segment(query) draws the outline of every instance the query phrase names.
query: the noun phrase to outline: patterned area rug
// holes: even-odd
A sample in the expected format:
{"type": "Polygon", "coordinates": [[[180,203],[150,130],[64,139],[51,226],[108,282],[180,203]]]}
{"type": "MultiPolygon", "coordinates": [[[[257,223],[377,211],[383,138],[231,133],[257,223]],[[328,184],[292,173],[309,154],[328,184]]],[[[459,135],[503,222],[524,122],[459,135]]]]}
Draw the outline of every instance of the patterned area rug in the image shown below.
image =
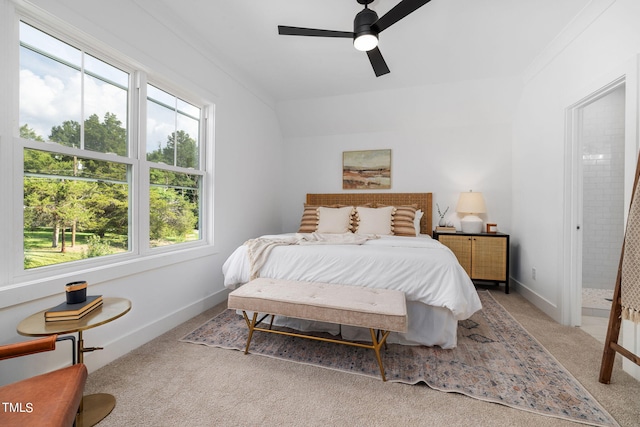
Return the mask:
{"type": "MultiPolygon", "coordinates": [[[[446,350],[436,347],[389,345],[382,355],[388,381],[415,384],[423,382],[435,390],[460,393],[474,398],[544,415],[597,426],[618,426],[617,422],[569,372],[486,291],[479,291],[483,309],[467,320],[459,322],[457,349],[446,350]]],[[[380,379],[380,374],[373,350],[292,337],[256,332],[252,340],[250,353],[368,376],[380,379]]],[[[180,341],[244,351],[248,330],[243,318],[231,310],[227,310],[186,336],[180,341]]]]}

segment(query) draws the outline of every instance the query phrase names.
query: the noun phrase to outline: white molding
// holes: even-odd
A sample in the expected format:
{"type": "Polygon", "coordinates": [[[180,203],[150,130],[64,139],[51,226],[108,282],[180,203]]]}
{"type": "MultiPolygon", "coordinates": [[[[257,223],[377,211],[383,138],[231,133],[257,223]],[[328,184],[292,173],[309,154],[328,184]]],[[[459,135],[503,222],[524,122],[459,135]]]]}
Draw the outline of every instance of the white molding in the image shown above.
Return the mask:
{"type": "Polygon", "coordinates": [[[540,295],[524,284],[512,278],[511,280],[514,285],[513,287],[519,294],[557,322],[559,322],[559,307],[540,295]]]}
{"type": "Polygon", "coordinates": [[[6,308],[37,299],[43,298],[61,293],[61,283],[73,281],[80,277],[87,281],[91,286],[163,267],[170,265],[216,254],[216,250],[211,246],[198,246],[200,247],[123,260],[124,261],[115,263],[111,262],[97,267],[93,266],[82,269],[77,264],[75,269],[69,270],[68,266],[58,274],[48,272],[38,279],[15,283],[0,289],[0,309],[6,308]]]}
{"type": "Polygon", "coordinates": [[[167,0],[158,1],[154,3],[152,8],[148,7],[145,2],[138,0],[132,0],[140,10],[152,18],[174,35],[196,51],[211,64],[223,73],[225,76],[234,81],[266,106],[275,111],[275,100],[273,95],[261,88],[240,68],[232,64],[231,61],[222,54],[199,33],[192,29],[190,25],[177,16],[166,4],[167,0]],[[180,31],[176,30],[180,27],[180,31]]]}
{"type": "MultiPolygon", "coordinates": [[[[581,272],[582,231],[575,228],[582,223],[581,201],[582,185],[580,173],[581,167],[578,161],[578,131],[577,124],[579,110],[621,86],[625,85],[625,165],[624,200],[625,206],[629,207],[639,146],[638,117],[640,97],[638,90],[640,75],[638,69],[640,61],[640,55],[634,55],[628,60],[595,79],[579,93],[583,96],[565,109],[565,158],[563,234],[563,260],[562,283],[559,302],[561,314],[560,320],[563,325],[581,326],[581,293],[582,289],[581,272]]],[[[624,212],[626,224],[627,210],[626,207],[624,212]]]]}
{"type": "Polygon", "coordinates": [[[595,90],[586,92],[586,96],[565,109],[565,175],[564,182],[563,265],[563,284],[560,288],[559,303],[561,315],[561,324],[580,327],[582,315],[582,237],[583,233],[582,200],[583,189],[582,166],[579,160],[580,156],[580,145],[581,113],[583,108],[626,84],[626,74],[622,71],[618,71],[599,80],[607,83],[595,86],[595,90]]]}
{"type": "Polygon", "coordinates": [[[523,76],[523,80],[525,84],[530,82],[550,64],[579,36],[596,20],[610,7],[617,1],[615,0],[591,0],[576,16],[545,48],[533,61],[526,69],[523,76]]]}
{"type": "Polygon", "coordinates": [[[188,305],[180,308],[164,316],[146,324],[125,334],[118,336],[118,338],[112,341],[99,344],[105,349],[85,355],[84,361],[90,373],[121,357],[177,326],[215,306],[226,301],[229,291],[224,289],[188,305]]]}
{"type": "MultiPolygon", "coordinates": [[[[640,326],[628,320],[623,320],[620,334],[621,340],[618,341],[628,350],[637,355],[640,354],[640,326]]],[[[623,370],[628,373],[640,382],[640,367],[631,361],[624,357],[623,356],[622,361],[623,370]]]]}
{"type": "MultiPolygon", "coordinates": [[[[117,337],[117,339],[105,342],[97,342],[103,349],[99,351],[90,352],[84,355],[84,361],[90,373],[99,369],[172,329],[213,307],[226,301],[229,291],[224,289],[165,315],[137,328],[117,337]]],[[[68,366],[68,361],[64,361],[58,368],[68,366]]]]}
{"type": "Polygon", "coordinates": [[[578,219],[576,210],[579,203],[578,199],[580,192],[577,187],[581,184],[574,179],[579,175],[576,171],[580,166],[577,161],[577,155],[576,151],[578,122],[580,121],[579,111],[574,107],[570,107],[565,110],[565,164],[563,222],[563,262],[564,268],[562,272],[563,278],[559,297],[560,313],[560,322],[565,325],[574,325],[578,326],[582,323],[580,317],[576,315],[575,307],[581,307],[581,293],[577,293],[576,289],[581,281],[581,257],[576,253],[578,248],[582,248],[581,234],[576,228],[582,221],[578,219]],[[578,297],[578,301],[571,302],[574,296],[578,297]]]}
{"type": "MultiPolygon", "coordinates": [[[[16,112],[11,108],[17,95],[16,85],[6,84],[0,84],[0,183],[0,199],[4,203],[0,203],[0,218],[7,219],[2,222],[7,225],[13,217],[12,205],[11,201],[14,193],[13,154],[14,150],[12,137],[14,133],[13,126],[16,112]]],[[[17,37],[17,25],[14,20],[15,12],[14,5],[6,1],[0,1],[0,58],[4,58],[0,63],[0,82],[10,82],[16,77],[19,69],[17,62],[17,47],[14,41],[17,37]]],[[[4,244],[0,245],[0,286],[11,281],[13,253],[15,249],[12,243],[16,230],[6,225],[4,244]]]]}

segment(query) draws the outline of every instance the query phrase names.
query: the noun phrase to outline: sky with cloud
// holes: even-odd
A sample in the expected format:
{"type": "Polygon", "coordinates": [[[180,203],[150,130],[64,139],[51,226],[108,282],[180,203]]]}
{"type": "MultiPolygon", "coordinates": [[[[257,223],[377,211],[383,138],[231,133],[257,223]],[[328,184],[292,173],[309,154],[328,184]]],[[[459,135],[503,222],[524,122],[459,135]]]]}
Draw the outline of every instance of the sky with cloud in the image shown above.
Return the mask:
{"type": "Polygon", "coordinates": [[[81,123],[82,119],[96,113],[102,120],[107,112],[114,114],[123,122],[122,126],[126,128],[127,106],[127,91],[117,86],[85,74],[83,83],[83,74],[72,67],[39,54],[25,48],[21,48],[20,89],[20,126],[26,124],[42,137],[48,139],[52,127],[61,125],[64,121],[71,120],[81,123]]]}
{"type": "MultiPolygon", "coordinates": [[[[20,126],[27,124],[38,135],[46,140],[50,137],[52,127],[61,125],[65,121],[71,120],[80,123],[95,113],[102,121],[106,113],[115,114],[125,129],[127,124],[129,74],[42,32],[21,22],[21,41],[39,51],[24,47],[20,47],[20,126]]],[[[176,129],[176,112],[153,102],[148,102],[147,135],[146,142],[148,151],[153,151],[166,144],[168,136],[176,129]]],[[[198,122],[178,114],[178,128],[186,131],[193,137],[198,138],[198,122]]],[[[149,94],[162,101],[176,102],[176,98],[152,87],[149,94]]],[[[199,114],[196,108],[178,99],[178,104],[183,103],[185,108],[190,109],[189,113],[199,114]]]]}

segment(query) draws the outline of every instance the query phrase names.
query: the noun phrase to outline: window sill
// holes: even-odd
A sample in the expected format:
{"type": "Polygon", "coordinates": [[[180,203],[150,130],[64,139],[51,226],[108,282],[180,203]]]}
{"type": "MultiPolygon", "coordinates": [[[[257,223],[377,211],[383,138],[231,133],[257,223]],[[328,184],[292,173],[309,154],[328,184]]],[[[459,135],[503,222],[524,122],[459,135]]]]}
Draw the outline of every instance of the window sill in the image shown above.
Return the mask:
{"type": "Polygon", "coordinates": [[[191,260],[216,254],[215,246],[209,245],[204,245],[182,249],[157,253],[143,256],[129,257],[118,262],[114,262],[98,266],[88,266],[72,271],[67,268],[59,274],[52,274],[44,278],[21,281],[17,278],[16,283],[0,288],[0,309],[55,295],[64,292],[64,283],[79,280],[79,276],[91,285],[95,285],[124,277],[191,260]]]}

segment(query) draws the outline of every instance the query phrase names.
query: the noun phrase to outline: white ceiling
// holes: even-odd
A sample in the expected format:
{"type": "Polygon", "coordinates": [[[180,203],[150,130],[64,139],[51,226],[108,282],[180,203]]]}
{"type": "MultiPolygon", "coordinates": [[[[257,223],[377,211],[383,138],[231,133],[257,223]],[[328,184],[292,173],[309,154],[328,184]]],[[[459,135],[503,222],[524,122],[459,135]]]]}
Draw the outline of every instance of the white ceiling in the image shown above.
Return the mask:
{"type": "MultiPolygon", "coordinates": [[[[468,80],[519,76],[590,0],[433,0],[393,26],[381,33],[379,47],[392,73],[376,78],[365,53],[355,50],[350,39],[286,36],[277,35],[277,25],[283,25],[349,31],[353,31],[353,17],[363,7],[354,0],[133,0],[145,11],[166,25],[173,25],[172,31],[198,47],[203,54],[210,55],[226,71],[250,86],[257,87],[275,101],[316,97],[468,80]]],[[[400,0],[374,0],[370,7],[382,16],[400,0]]]]}

